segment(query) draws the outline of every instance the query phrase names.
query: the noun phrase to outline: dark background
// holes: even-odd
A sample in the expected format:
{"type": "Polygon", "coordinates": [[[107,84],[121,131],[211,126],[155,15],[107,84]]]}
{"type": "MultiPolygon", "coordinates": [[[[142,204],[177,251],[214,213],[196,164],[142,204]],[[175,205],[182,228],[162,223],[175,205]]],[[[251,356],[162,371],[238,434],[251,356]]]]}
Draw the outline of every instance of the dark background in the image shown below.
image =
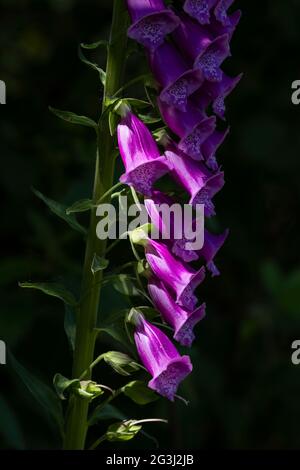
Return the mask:
{"type": "MultiPolygon", "coordinates": [[[[164,400],[140,408],[123,398],[116,405],[130,417],[167,417],[171,425],[148,425],[145,429],[158,438],[162,447],[187,448],[300,448],[300,368],[291,364],[291,343],[300,336],[299,193],[300,109],[291,104],[291,82],[300,78],[299,54],[300,50],[300,4],[298,0],[256,0],[235,2],[243,11],[243,17],[232,44],[233,57],[225,67],[233,76],[243,70],[244,79],[228,101],[228,117],[232,133],[218,153],[226,173],[226,187],[216,198],[217,210],[216,229],[230,228],[231,235],[217,259],[222,275],[202,285],[201,294],[207,303],[207,317],[198,329],[196,342],[191,352],[195,370],[181,388],[181,394],[191,402],[188,408],[180,401],[170,405],[164,400]]],[[[79,236],[51,214],[29,189],[34,186],[48,196],[67,204],[90,195],[94,165],[95,143],[93,131],[58,120],[48,110],[48,105],[96,118],[99,114],[101,89],[97,75],[77,59],[77,44],[107,38],[111,15],[111,0],[0,0],[0,78],[7,83],[7,105],[0,108],[1,202],[1,264],[0,273],[1,295],[0,334],[17,359],[49,384],[57,371],[70,376],[71,357],[63,329],[64,309],[60,302],[37,292],[19,289],[17,283],[24,280],[65,280],[75,291],[79,283],[85,245],[79,236]]],[[[0,366],[0,448],[58,448],[60,443],[32,396],[8,366],[0,366]]],[[[144,58],[137,54],[131,61],[127,72],[128,80],[144,70],[144,58]]],[[[118,300],[114,292],[105,291],[104,312],[117,308],[118,300]]],[[[141,435],[125,447],[150,447],[154,444],[141,435]]],[[[105,369],[102,378],[109,386],[115,382],[115,374],[105,369]]],[[[111,263],[116,263],[129,247],[125,244],[111,263]]],[[[104,51],[99,50],[94,57],[104,66],[104,51]]],[[[108,423],[103,422],[94,430],[97,438],[108,423]]]]}

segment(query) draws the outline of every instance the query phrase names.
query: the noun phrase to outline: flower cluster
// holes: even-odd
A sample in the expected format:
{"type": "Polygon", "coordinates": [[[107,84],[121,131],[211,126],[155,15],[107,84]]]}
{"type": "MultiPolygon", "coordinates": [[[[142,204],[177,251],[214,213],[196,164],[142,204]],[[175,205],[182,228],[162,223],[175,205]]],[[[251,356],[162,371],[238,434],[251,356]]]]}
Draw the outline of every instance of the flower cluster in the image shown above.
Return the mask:
{"type": "MultiPolygon", "coordinates": [[[[225,120],[225,99],[237,84],[241,77],[228,77],[220,66],[230,55],[230,40],[240,18],[240,12],[227,13],[234,0],[186,0],[180,12],[165,7],[163,0],[126,0],[132,23],[127,34],[146,48],[150,68],[159,88],[158,105],[162,118],[175,137],[173,141],[169,137],[162,140],[164,151],[160,152],[159,148],[148,129],[130,110],[126,110],[118,127],[119,148],[126,170],[120,181],[132,186],[145,197],[145,204],[152,222],[161,231],[164,223],[155,209],[157,203],[172,204],[173,199],[154,189],[154,182],[167,173],[188,193],[190,206],[195,207],[199,204],[204,205],[204,213],[207,218],[215,215],[214,197],[224,185],[224,177],[216,158],[216,152],[228,133],[228,129],[222,130],[218,129],[219,120],[225,120]]],[[[194,291],[204,279],[206,268],[214,276],[220,274],[213,260],[228,235],[228,231],[216,236],[205,229],[203,248],[197,251],[188,249],[187,240],[169,240],[165,243],[150,239],[146,243],[146,258],[152,273],[147,287],[154,305],[161,314],[164,321],[174,329],[174,339],[184,346],[191,346],[194,339],[193,327],[205,316],[205,304],[198,305],[194,291]],[[201,259],[205,265],[196,270],[190,263],[201,259]]],[[[140,358],[153,378],[148,386],[173,401],[179,383],[193,370],[189,356],[181,356],[167,336],[140,315],[135,318],[135,341],[140,358]]]]}

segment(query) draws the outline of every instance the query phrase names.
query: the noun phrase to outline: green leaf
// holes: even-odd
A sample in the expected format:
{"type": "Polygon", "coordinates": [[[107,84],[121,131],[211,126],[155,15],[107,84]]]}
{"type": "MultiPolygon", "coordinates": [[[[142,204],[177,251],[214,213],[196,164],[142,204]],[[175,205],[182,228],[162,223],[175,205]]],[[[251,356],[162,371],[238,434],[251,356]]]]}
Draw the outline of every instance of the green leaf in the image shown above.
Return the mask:
{"type": "Polygon", "coordinates": [[[105,435],[107,440],[112,442],[119,441],[127,441],[133,439],[136,435],[142,428],[142,426],[135,424],[136,422],[132,420],[128,420],[130,421],[121,422],[113,424],[109,427],[105,435]]]}
{"type": "Polygon", "coordinates": [[[69,123],[74,124],[80,125],[88,127],[91,127],[97,130],[97,123],[91,119],[85,116],[78,115],[72,112],[60,110],[56,109],[52,107],[49,107],[49,110],[55,115],[61,119],[69,123]]]}
{"type": "Polygon", "coordinates": [[[125,104],[127,104],[132,107],[135,108],[141,109],[146,108],[152,106],[150,102],[133,98],[123,98],[122,101],[125,104]]]}
{"type": "Polygon", "coordinates": [[[65,305],[64,328],[70,345],[73,352],[75,349],[76,327],[76,313],[75,309],[71,306],[67,304],[65,304],[65,305]]]}
{"type": "Polygon", "coordinates": [[[100,385],[99,386],[96,382],[89,380],[87,381],[80,381],[80,386],[75,388],[74,389],[74,393],[78,395],[80,398],[89,400],[90,401],[96,398],[104,393],[104,392],[100,385]]]}
{"type": "MultiPolygon", "coordinates": [[[[7,447],[12,448],[16,450],[24,449],[25,445],[24,443],[24,439],[20,425],[13,410],[2,396],[0,396],[0,417],[1,415],[0,424],[0,435],[3,439],[7,447]]],[[[119,416],[116,416],[116,419],[124,419],[119,416]]]]}
{"type": "Polygon", "coordinates": [[[54,283],[37,283],[27,282],[23,282],[18,285],[23,288],[29,288],[39,290],[48,295],[61,299],[65,304],[73,306],[77,306],[77,301],[71,292],[68,291],[62,284],[54,283]]]}
{"type": "Polygon", "coordinates": [[[138,290],[133,282],[129,276],[125,274],[119,274],[113,281],[113,285],[116,290],[120,293],[127,296],[140,296],[140,291],[138,290]]]}
{"type": "Polygon", "coordinates": [[[79,47],[78,51],[79,59],[84,63],[90,67],[94,70],[96,70],[99,74],[102,85],[105,86],[106,77],[106,73],[98,64],[91,62],[86,58],[82,52],[81,47],[79,47]]]}
{"type": "Polygon", "coordinates": [[[104,405],[106,406],[100,406],[95,408],[95,409],[92,413],[89,419],[89,424],[90,426],[96,424],[98,421],[105,420],[115,419],[122,420],[126,419],[126,416],[114,406],[109,404],[104,405]]]}
{"type": "Polygon", "coordinates": [[[94,206],[93,201],[90,199],[83,199],[78,201],[77,201],[71,206],[66,209],[66,214],[68,215],[72,213],[84,212],[89,210],[93,208],[94,206]]]}
{"type": "Polygon", "coordinates": [[[91,270],[94,275],[99,271],[105,270],[108,266],[109,265],[109,261],[107,259],[99,257],[97,254],[94,254],[94,257],[92,263],[91,270]]]}
{"type": "Polygon", "coordinates": [[[58,373],[54,376],[53,383],[54,387],[57,393],[57,394],[61,400],[65,400],[66,399],[65,392],[66,392],[72,388],[80,388],[80,381],[77,379],[68,379],[62,375],[58,373]]]}
{"type": "Polygon", "coordinates": [[[86,235],[87,231],[83,226],[79,224],[74,214],[67,215],[66,212],[67,207],[45,196],[40,192],[39,191],[32,188],[32,190],[36,196],[44,202],[54,214],[62,219],[69,224],[69,226],[81,233],[81,234],[86,235]]]}
{"type": "Polygon", "coordinates": [[[43,409],[54,424],[55,423],[57,425],[62,433],[63,427],[63,417],[62,406],[60,401],[56,394],[48,385],[44,384],[41,380],[37,378],[30,372],[23,367],[14,357],[11,352],[9,355],[9,362],[12,368],[17,374],[20,378],[26,387],[31,393],[36,401],[43,409]]]}
{"type": "Polygon", "coordinates": [[[123,393],[133,401],[140,405],[145,405],[154,401],[155,401],[160,397],[156,394],[150,389],[147,386],[143,381],[138,381],[133,381],[129,383],[122,388],[123,393]]]}
{"type": "Polygon", "coordinates": [[[162,121],[161,117],[157,116],[155,116],[139,114],[139,118],[146,124],[153,124],[158,123],[162,121]]]}
{"type": "Polygon", "coordinates": [[[115,134],[119,120],[119,118],[117,114],[115,112],[111,111],[109,114],[109,127],[111,136],[113,136],[115,134]]]}
{"type": "Polygon", "coordinates": [[[109,44],[108,41],[104,40],[99,40],[99,41],[92,43],[88,44],[86,43],[82,43],[80,44],[81,48],[87,49],[91,50],[96,49],[101,46],[108,47],[109,44]]]}
{"type": "Polygon", "coordinates": [[[136,372],[140,367],[138,363],[137,363],[131,358],[126,354],[120,352],[114,351],[109,351],[103,355],[104,361],[112,367],[115,371],[121,375],[126,376],[130,375],[132,372],[136,372]]]}
{"type": "Polygon", "coordinates": [[[152,320],[160,316],[160,313],[156,310],[153,308],[147,306],[143,306],[141,307],[136,307],[135,309],[141,312],[146,318],[146,319],[151,321],[152,320]]]}

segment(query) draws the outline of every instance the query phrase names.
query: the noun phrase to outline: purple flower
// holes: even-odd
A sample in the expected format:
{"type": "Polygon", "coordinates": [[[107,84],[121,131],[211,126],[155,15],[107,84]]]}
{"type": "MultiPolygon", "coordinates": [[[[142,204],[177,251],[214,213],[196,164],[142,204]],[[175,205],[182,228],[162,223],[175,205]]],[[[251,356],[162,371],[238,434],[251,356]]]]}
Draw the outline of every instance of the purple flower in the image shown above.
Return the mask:
{"type": "Polygon", "coordinates": [[[217,172],[219,168],[216,158],[216,152],[227,136],[230,130],[228,127],[225,131],[216,131],[202,144],[201,151],[203,156],[205,160],[206,165],[212,172],[217,172]]]}
{"type": "Polygon", "coordinates": [[[186,13],[187,13],[192,17],[196,19],[199,23],[203,25],[211,23],[210,22],[210,11],[215,4],[216,4],[217,0],[186,0],[184,5],[184,9],[186,13]]]}
{"type": "Polygon", "coordinates": [[[230,17],[228,16],[227,11],[229,7],[233,4],[234,0],[220,0],[217,4],[214,10],[214,13],[216,18],[224,27],[232,25],[231,24],[230,17]]]}
{"type": "Polygon", "coordinates": [[[200,257],[204,259],[206,262],[207,269],[212,273],[212,277],[220,275],[220,273],[216,266],[214,262],[214,258],[219,250],[223,245],[229,234],[229,230],[227,229],[222,234],[216,235],[209,232],[205,229],[204,238],[204,244],[202,248],[198,253],[200,257]]]}
{"type": "Polygon", "coordinates": [[[180,141],[178,145],[179,149],[196,161],[203,160],[204,158],[201,151],[201,147],[204,141],[214,132],[216,125],[216,120],[214,116],[208,117],[190,101],[188,103],[187,112],[183,113],[174,107],[166,105],[158,99],[158,103],[161,114],[164,121],[173,132],[180,137],[180,141]]]}
{"type": "Polygon", "coordinates": [[[196,106],[197,104],[200,109],[205,109],[211,102],[214,113],[220,118],[224,120],[226,108],[225,107],[225,100],[237,85],[242,78],[243,74],[241,74],[236,77],[230,77],[224,74],[221,81],[217,83],[212,83],[206,82],[201,89],[201,92],[196,92],[193,96],[194,101],[196,106]]]}
{"type": "Polygon", "coordinates": [[[187,190],[190,195],[190,202],[194,207],[198,204],[204,204],[204,211],[206,216],[210,217],[215,215],[215,210],[212,198],[221,190],[224,185],[224,173],[219,171],[216,173],[211,173],[204,164],[192,161],[176,148],[176,144],[172,144],[165,153],[172,169],[171,173],[176,181],[187,190]]]}
{"type": "Polygon", "coordinates": [[[192,61],[193,67],[202,71],[206,80],[213,82],[219,82],[222,78],[223,73],[220,67],[223,61],[230,55],[229,40],[229,34],[224,34],[218,37],[214,36],[209,29],[199,25],[186,15],[182,15],[180,26],[173,32],[173,37],[178,46],[184,54],[186,56],[192,61]]]}
{"type": "Polygon", "coordinates": [[[136,320],[136,327],[134,335],[135,342],[139,356],[146,369],[153,377],[148,384],[149,388],[154,390],[161,395],[173,401],[179,385],[182,380],[192,371],[192,365],[189,356],[180,356],[175,347],[166,335],[162,331],[145,320],[140,314],[136,320]]]}
{"type": "Polygon", "coordinates": [[[175,210],[173,212],[169,209],[176,204],[174,200],[158,191],[154,191],[152,197],[144,200],[145,207],[152,223],[155,227],[169,249],[179,258],[186,262],[194,261],[199,259],[199,256],[196,250],[190,249],[187,244],[195,241],[195,237],[192,235],[196,233],[197,227],[194,220],[192,223],[193,232],[189,238],[186,237],[185,230],[184,212],[178,204],[174,207],[180,207],[180,213],[175,210]]]}
{"type": "Polygon", "coordinates": [[[127,110],[126,115],[122,118],[117,130],[119,149],[126,171],[121,177],[120,181],[126,184],[134,186],[139,193],[151,195],[154,182],[169,171],[168,163],[165,157],[161,156],[158,148],[148,128],[131,112],[127,110]]]}
{"type": "Polygon", "coordinates": [[[203,266],[197,271],[196,271],[186,264],[176,259],[169,250],[166,245],[149,239],[146,248],[146,258],[154,274],[167,286],[172,290],[176,297],[176,303],[190,310],[194,309],[197,302],[197,298],[193,293],[196,287],[204,280],[205,274],[205,270],[203,266]]]}
{"type": "Polygon", "coordinates": [[[193,331],[194,326],[205,317],[205,305],[204,303],[194,311],[187,311],[178,305],[160,280],[154,277],[152,277],[149,282],[148,287],[149,292],[155,306],[161,314],[164,320],[174,328],[174,339],[184,346],[191,346],[195,338],[193,331]]]}
{"type": "Polygon", "coordinates": [[[229,16],[228,17],[228,21],[226,26],[225,26],[214,18],[212,18],[211,23],[209,28],[214,37],[217,37],[226,34],[229,36],[229,40],[231,40],[237,26],[241,18],[241,11],[237,10],[229,16]]]}
{"type": "Polygon", "coordinates": [[[127,0],[127,7],[133,23],[128,30],[128,36],[140,43],[151,50],[153,50],[162,44],[166,35],[170,33],[178,26],[179,20],[172,10],[166,8],[162,0],[127,0]]]}
{"type": "Polygon", "coordinates": [[[156,79],[163,89],[160,94],[160,99],[182,111],[186,111],[187,102],[187,98],[200,87],[204,80],[201,70],[188,69],[190,68],[178,51],[172,44],[166,42],[150,54],[150,67],[156,79]]]}

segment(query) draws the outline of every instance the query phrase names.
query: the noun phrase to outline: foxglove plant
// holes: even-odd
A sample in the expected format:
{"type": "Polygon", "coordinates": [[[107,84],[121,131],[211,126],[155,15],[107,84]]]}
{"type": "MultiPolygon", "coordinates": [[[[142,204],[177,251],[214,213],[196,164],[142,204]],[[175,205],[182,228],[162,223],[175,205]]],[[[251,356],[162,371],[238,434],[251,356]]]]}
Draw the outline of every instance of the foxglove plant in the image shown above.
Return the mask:
{"type": "MultiPolygon", "coordinates": [[[[221,68],[224,60],[230,55],[230,41],[240,18],[240,12],[228,13],[232,0],[186,0],[178,10],[160,0],[114,0],[106,72],[80,54],[82,61],[99,72],[104,87],[101,114],[98,121],[72,113],[51,109],[57,116],[69,122],[94,128],[97,139],[96,166],[92,198],[76,201],[69,209],[35,191],[52,211],[85,237],[86,246],[79,299],[63,285],[55,283],[22,283],[22,287],[35,288],[63,300],[66,305],[65,329],[71,346],[73,362],[71,379],[56,373],[54,380],[56,395],[44,385],[36,393],[37,381],[30,376],[26,383],[34,382],[37,399],[50,400],[50,409],[55,402],[55,422],[59,424],[65,449],[85,449],[93,434],[90,429],[108,410],[107,406],[121,394],[138,404],[151,402],[162,396],[172,401],[178,397],[177,390],[181,382],[193,371],[190,356],[182,355],[162,328],[171,328],[174,340],[184,347],[190,347],[195,339],[194,327],[205,317],[206,304],[198,301],[197,289],[203,289],[206,270],[213,276],[220,274],[214,259],[228,235],[228,230],[218,236],[205,229],[203,247],[192,249],[185,234],[180,238],[175,237],[176,227],[172,226],[168,240],[154,240],[145,230],[141,241],[130,232],[130,245],[135,260],[130,259],[125,265],[110,268],[108,256],[120,240],[107,245],[107,239],[97,238],[97,205],[120,199],[124,193],[139,208],[143,197],[152,224],[162,236],[167,232],[166,222],[156,210],[155,203],[163,203],[170,208],[174,202],[183,202],[178,196],[179,187],[188,195],[190,212],[202,205],[206,219],[217,215],[213,200],[224,184],[224,175],[216,155],[229,130],[219,128],[219,121],[225,119],[225,99],[237,84],[241,77],[230,78],[221,68]],[[145,47],[145,54],[156,86],[157,106],[147,115],[139,113],[146,101],[123,97],[124,89],[145,77],[136,77],[127,84],[123,83],[123,74],[128,53],[126,35],[145,47]],[[105,285],[111,285],[125,296],[132,296],[133,309],[128,312],[117,312],[124,334],[129,336],[121,351],[95,352],[99,334],[106,332],[115,340],[121,338],[116,332],[116,315],[110,317],[102,305],[99,313],[100,297],[105,285]],[[103,361],[123,377],[140,373],[139,378],[114,389],[99,382],[99,374],[94,369],[103,361]],[[168,129],[152,134],[145,123],[153,121],[153,110],[158,110],[168,129]],[[117,145],[125,170],[117,184],[113,185],[117,145]],[[90,222],[88,230],[80,224],[74,214],[90,210],[90,222]],[[172,195],[164,192],[164,176],[172,180],[176,188],[172,195]],[[147,300],[147,305],[134,305],[137,297],[147,300]],[[67,406],[64,414],[59,400],[67,400],[67,406]],[[160,319],[154,326],[153,309],[160,319]],[[143,260],[140,246],[135,247],[135,242],[143,246],[143,260]],[[126,269],[133,269],[133,275],[127,274],[126,269]],[[132,23],[127,32],[129,16],[132,23]]],[[[89,448],[94,449],[105,440],[120,441],[134,438],[146,421],[166,421],[158,419],[133,420],[127,418],[112,425],[89,448]]],[[[100,41],[84,47],[94,49],[104,44],[100,41]]]]}

